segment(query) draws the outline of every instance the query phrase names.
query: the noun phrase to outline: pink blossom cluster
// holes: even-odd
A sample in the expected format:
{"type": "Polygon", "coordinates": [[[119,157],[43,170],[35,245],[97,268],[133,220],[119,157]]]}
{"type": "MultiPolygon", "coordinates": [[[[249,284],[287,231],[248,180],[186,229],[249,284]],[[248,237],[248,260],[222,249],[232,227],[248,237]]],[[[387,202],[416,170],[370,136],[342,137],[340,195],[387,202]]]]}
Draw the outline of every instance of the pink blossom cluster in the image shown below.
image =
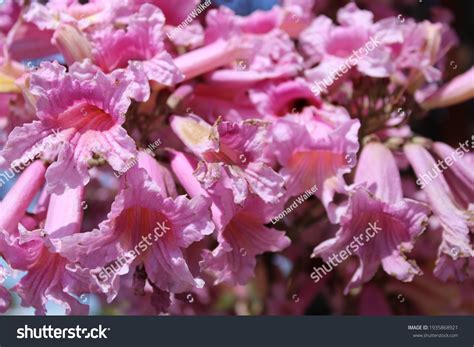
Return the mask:
{"type": "MultiPolygon", "coordinates": [[[[87,314],[90,307],[79,299],[82,295],[94,294],[104,305],[122,314],[150,314],[249,313],[239,302],[249,303],[258,291],[264,306],[251,312],[276,313],[302,313],[309,302],[326,288],[365,300],[384,301],[382,291],[396,293],[397,285],[419,278],[441,285],[473,279],[473,156],[469,151],[420,189],[414,182],[456,149],[417,135],[411,127],[410,120],[425,115],[428,110],[458,103],[473,97],[474,68],[447,83],[444,78],[445,54],[457,44],[457,37],[447,22],[400,20],[395,16],[376,20],[373,13],[350,3],[338,10],[336,20],[316,13],[313,0],[286,0],[271,10],[240,17],[227,8],[212,6],[188,25],[180,25],[201,2],[195,0],[53,1],[47,3],[6,1],[0,6],[0,104],[0,163],[5,171],[35,152],[34,159],[17,177],[0,204],[0,254],[9,268],[25,274],[13,288],[2,287],[7,271],[0,264],[0,312],[9,309],[12,292],[21,297],[21,304],[45,315],[49,300],[64,306],[67,314],[87,314]],[[314,284],[310,268],[341,252],[372,222],[381,230],[335,270],[314,284]],[[378,43],[340,71],[340,66],[374,38],[378,43]],[[231,293],[237,309],[215,308],[226,293],[231,293]],[[270,223],[298,198],[304,201],[275,223],[270,223]],[[314,93],[315,84],[336,73],[322,93],[314,93]],[[287,293],[289,277],[299,294],[287,293]],[[43,61],[36,68],[25,63],[41,57],[43,61]],[[285,309],[289,296],[297,308],[285,309]]],[[[5,186],[10,177],[0,176],[5,186]]]]}

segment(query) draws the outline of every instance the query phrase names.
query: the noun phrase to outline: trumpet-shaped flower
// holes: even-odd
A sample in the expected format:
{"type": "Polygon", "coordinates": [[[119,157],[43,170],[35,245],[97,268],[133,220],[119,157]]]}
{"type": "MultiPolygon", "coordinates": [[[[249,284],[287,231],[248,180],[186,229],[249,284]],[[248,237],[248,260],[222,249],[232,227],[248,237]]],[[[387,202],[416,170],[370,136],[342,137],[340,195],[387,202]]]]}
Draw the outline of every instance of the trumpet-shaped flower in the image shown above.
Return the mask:
{"type": "MultiPolygon", "coordinates": [[[[92,269],[93,280],[108,296],[108,300],[113,300],[120,288],[120,276],[134,270],[136,266],[143,264],[148,278],[160,290],[178,293],[197,287],[205,285],[202,279],[193,276],[187,264],[185,251],[191,244],[200,240],[213,231],[214,226],[209,217],[209,203],[204,199],[199,197],[189,200],[186,196],[169,197],[150,176],[144,168],[139,165],[132,168],[122,178],[122,188],[115,200],[106,220],[100,224],[98,229],[66,238],[56,245],[58,251],[72,261],[76,261],[86,268],[92,269]]],[[[140,162],[145,158],[139,158],[140,162]]]]}
{"type": "Polygon", "coordinates": [[[381,264],[385,272],[404,282],[412,281],[413,277],[422,273],[418,266],[412,261],[406,259],[404,253],[412,250],[415,240],[423,231],[427,222],[427,217],[429,210],[427,206],[416,201],[403,198],[400,176],[393,155],[384,145],[377,143],[369,143],[363,149],[356,172],[354,190],[350,198],[347,210],[341,221],[341,227],[334,238],[325,241],[316,247],[313,252],[313,256],[321,256],[327,261],[345,251],[347,260],[348,255],[354,254],[359,257],[360,264],[346,288],[345,292],[360,286],[371,279],[381,264]]]}
{"type": "Polygon", "coordinates": [[[196,170],[195,175],[205,188],[209,188],[223,177],[228,177],[231,183],[230,187],[233,191],[235,203],[241,204],[246,200],[250,193],[253,193],[268,203],[276,203],[283,195],[284,180],[274,170],[262,161],[264,140],[266,123],[258,121],[229,122],[218,120],[213,127],[197,117],[174,117],[172,124],[173,129],[180,139],[195,153],[202,159],[196,170]]]}
{"type": "Polygon", "coordinates": [[[29,157],[40,155],[53,156],[54,162],[47,168],[46,177],[49,191],[59,193],[66,187],[75,188],[86,185],[89,180],[88,161],[95,156],[102,156],[117,171],[121,171],[136,154],[135,144],[122,127],[131,97],[141,93],[140,86],[126,70],[116,70],[108,76],[86,60],[84,63],[71,65],[68,71],[57,63],[43,63],[41,69],[31,76],[31,93],[37,97],[36,103],[38,120],[16,128],[11,132],[1,153],[8,163],[18,159],[23,161],[29,157]],[[52,149],[48,144],[54,144],[52,149]]]}

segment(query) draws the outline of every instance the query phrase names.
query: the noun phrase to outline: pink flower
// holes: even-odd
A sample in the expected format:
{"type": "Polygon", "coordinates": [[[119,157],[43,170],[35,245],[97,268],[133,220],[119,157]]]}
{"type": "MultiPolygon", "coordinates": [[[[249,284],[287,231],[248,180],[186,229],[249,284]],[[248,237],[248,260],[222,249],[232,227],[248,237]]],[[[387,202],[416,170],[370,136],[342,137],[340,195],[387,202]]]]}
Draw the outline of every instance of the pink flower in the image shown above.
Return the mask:
{"type": "Polygon", "coordinates": [[[322,256],[324,260],[332,262],[335,254],[345,259],[352,254],[356,254],[360,260],[360,264],[346,288],[345,294],[351,289],[356,288],[369,281],[375,274],[381,264],[385,272],[404,282],[412,281],[414,275],[421,275],[421,271],[415,263],[406,259],[404,253],[412,250],[416,238],[422,233],[427,222],[427,216],[429,209],[423,204],[413,200],[403,198],[400,177],[393,155],[384,145],[377,143],[369,143],[364,147],[359,160],[355,178],[355,186],[349,200],[348,208],[341,220],[341,227],[334,238],[325,241],[314,249],[312,257],[322,256]],[[346,256],[342,257],[343,250],[346,256]]]}
{"type": "Polygon", "coordinates": [[[312,9],[314,6],[314,0],[292,0],[284,2],[283,6],[274,6],[270,11],[264,11],[258,10],[247,16],[236,16],[233,11],[224,7],[210,10],[206,17],[206,38],[209,42],[214,40],[218,37],[227,37],[232,35],[245,34],[266,34],[272,31],[281,29],[293,38],[299,37],[298,35],[310,22],[313,16],[312,9]]]}
{"type": "Polygon", "coordinates": [[[244,56],[251,49],[249,44],[235,38],[228,39],[219,39],[209,44],[187,53],[180,55],[173,60],[177,67],[184,74],[184,80],[189,80],[195,77],[231,63],[235,61],[240,57],[244,56]]]}
{"type": "Polygon", "coordinates": [[[24,19],[28,22],[33,23],[41,30],[45,31],[57,29],[61,24],[69,24],[77,27],[82,30],[98,24],[102,25],[116,19],[116,20],[133,12],[135,8],[130,5],[135,1],[114,2],[106,2],[98,0],[92,0],[85,4],[75,0],[50,0],[46,5],[36,2],[31,3],[24,15],[24,19]]]}
{"type": "Polygon", "coordinates": [[[90,43],[82,32],[72,25],[66,24],[61,24],[55,31],[51,42],[56,46],[63,56],[67,64],[71,65],[75,62],[80,62],[86,59],[92,59],[92,48],[90,43]]]}
{"type": "Polygon", "coordinates": [[[256,12],[253,16],[243,19],[237,16],[229,9],[223,7],[217,10],[211,10],[206,18],[207,26],[205,33],[206,42],[214,42],[219,40],[240,41],[245,48],[231,65],[211,73],[207,76],[207,81],[212,85],[229,87],[237,85],[241,88],[245,88],[262,80],[296,76],[301,69],[302,58],[297,52],[293,43],[287,33],[280,29],[274,28],[276,17],[273,15],[282,12],[277,8],[269,12],[262,13],[256,12]]]}
{"type": "Polygon", "coordinates": [[[464,143],[456,150],[445,144],[415,137],[423,124],[411,121],[433,109],[457,104],[473,98],[472,68],[451,81],[444,81],[462,52],[448,52],[459,41],[451,25],[455,17],[442,8],[433,8],[431,19],[418,22],[403,13],[399,0],[375,5],[366,0],[338,5],[328,0],[281,0],[269,10],[258,10],[244,16],[208,0],[90,0],[0,1],[0,121],[0,260],[6,269],[24,273],[12,289],[0,265],[0,313],[10,309],[13,293],[39,314],[46,314],[49,300],[61,304],[69,314],[87,314],[84,298],[93,294],[103,312],[126,314],[295,314],[332,313],[389,314],[407,311],[383,299],[384,294],[406,292],[407,299],[420,301],[419,313],[466,313],[474,303],[464,300],[474,273],[472,168],[474,159],[464,143]],[[422,297],[422,291],[446,299],[446,291],[462,300],[444,307],[422,297]],[[312,253],[323,272],[304,259],[309,247],[315,247],[312,253]],[[343,297],[350,291],[360,296],[355,302],[343,297]]]}
{"type": "MultiPolygon", "coordinates": [[[[253,12],[249,15],[244,17],[234,16],[235,22],[236,24],[243,33],[260,34],[264,34],[280,27],[289,34],[290,28],[285,26],[284,19],[285,15],[281,8],[275,5],[270,11],[264,11],[258,10],[253,12]]],[[[219,25],[219,20],[226,15],[222,14],[225,10],[230,11],[222,7],[221,7],[218,12],[214,12],[210,11],[206,19],[209,28],[214,26],[217,33],[219,25]],[[215,15],[214,21],[218,24],[216,25],[210,21],[211,13],[215,15]]]]}
{"type": "Polygon", "coordinates": [[[249,119],[262,118],[258,113],[247,94],[250,92],[238,84],[231,85],[216,89],[214,86],[203,83],[193,85],[187,84],[177,89],[170,97],[168,102],[172,104],[177,113],[191,113],[197,115],[212,125],[220,117],[233,121],[239,121],[249,119]]]}
{"type": "Polygon", "coordinates": [[[238,59],[231,68],[227,68],[215,71],[211,73],[207,76],[207,81],[211,84],[228,86],[236,83],[242,86],[251,85],[263,80],[281,78],[287,78],[296,76],[301,69],[302,57],[296,52],[294,44],[286,33],[280,30],[275,30],[263,35],[246,36],[241,39],[249,46],[247,51],[237,57],[238,59]]]}
{"type": "Polygon", "coordinates": [[[42,315],[46,313],[45,305],[50,299],[66,308],[66,314],[88,314],[88,307],[78,301],[77,297],[90,291],[87,275],[76,270],[74,265],[69,263],[66,258],[55,252],[51,244],[62,238],[78,233],[82,224],[83,210],[81,204],[83,197],[84,189],[80,187],[75,189],[67,189],[59,195],[52,194],[49,203],[47,216],[44,224],[44,228],[30,232],[23,229],[19,242],[34,255],[34,260],[28,265],[27,273],[14,288],[22,300],[22,305],[26,307],[33,306],[37,315],[42,315]]]}
{"type": "Polygon", "coordinates": [[[474,200],[474,192],[471,188],[473,178],[473,174],[471,169],[472,165],[472,154],[469,149],[469,145],[473,141],[468,140],[463,143],[459,143],[459,147],[455,149],[445,143],[439,142],[434,142],[432,146],[432,150],[436,157],[445,161],[447,168],[443,172],[443,176],[448,184],[455,204],[460,208],[467,211],[474,200]]]}
{"type": "Polygon", "coordinates": [[[338,221],[339,208],[333,203],[335,193],[345,193],[345,182],[342,176],[350,171],[356,162],[355,156],[359,147],[357,135],[360,125],[359,120],[350,120],[343,110],[324,107],[321,111],[311,107],[305,109],[302,114],[286,116],[277,120],[271,127],[270,132],[272,136],[270,150],[282,166],[280,174],[285,178],[289,196],[296,196],[315,186],[318,190],[316,194],[322,201],[327,210],[330,220],[338,221]]]}
{"type": "MultiPolygon", "coordinates": [[[[200,2],[199,0],[182,0],[177,3],[171,2],[167,0],[154,0],[150,1],[147,1],[160,8],[163,12],[166,18],[167,23],[176,26],[180,25],[192,12],[198,6],[200,2]]],[[[146,1],[140,0],[134,0],[138,4],[146,1]]]]}
{"type": "MultiPolygon", "coordinates": [[[[427,21],[416,23],[409,21],[406,26],[402,26],[402,45],[396,44],[391,46],[392,56],[396,65],[397,69],[396,79],[402,84],[407,84],[411,90],[422,87],[424,82],[433,83],[441,80],[443,70],[441,60],[446,54],[458,41],[456,34],[445,24],[439,23],[431,23],[427,21]],[[414,72],[410,74],[403,73],[403,69],[414,72]]],[[[396,26],[395,19],[392,20],[392,26],[396,26]]]]}
{"type": "Polygon", "coordinates": [[[163,39],[164,39],[164,33],[163,26],[165,21],[165,17],[160,9],[150,4],[143,4],[137,13],[130,17],[126,29],[117,29],[114,25],[110,24],[103,29],[95,31],[91,36],[93,50],[94,62],[102,68],[105,72],[109,72],[119,68],[125,68],[129,63],[134,64],[137,69],[142,70],[148,79],[167,86],[171,86],[181,81],[183,76],[174,63],[170,55],[165,51],[163,39]]]}
{"type": "MultiPolygon", "coordinates": [[[[58,53],[58,49],[51,42],[53,32],[48,30],[41,30],[34,24],[22,22],[16,22],[22,24],[13,26],[8,34],[7,39],[4,43],[7,49],[9,58],[19,61],[41,58],[45,56],[56,54],[58,53]]],[[[2,43],[0,39],[0,47],[2,43]]]]}
{"type": "Polygon", "coordinates": [[[172,163],[172,169],[189,194],[194,197],[202,196],[212,200],[211,210],[214,222],[218,228],[217,238],[219,245],[212,251],[204,250],[200,267],[216,276],[215,285],[224,281],[236,284],[245,284],[253,275],[256,264],[256,256],[268,252],[275,252],[280,251],[290,245],[290,239],[281,231],[265,226],[282,208],[282,204],[270,205],[255,197],[249,197],[242,206],[234,205],[233,193],[230,188],[231,184],[227,178],[217,183],[211,188],[204,190],[193,176],[193,171],[196,165],[192,158],[181,153],[174,152],[172,163]]]}
{"type": "Polygon", "coordinates": [[[58,1],[51,1],[46,5],[37,2],[33,2],[29,7],[24,16],[25,21],[33,23],[41,30],[47,30],[45,29],[53,30],[57,28],[61,22],[66,23],[66,22],[73,23],[75,22],[75,17],[68,13],[68,9],[73,1],[63,1],[62,3],[58,1]]]}
{"type": "Polygon", "coordinates": [[[283,195],[284,180],[272,168],[262,162],[262,151],[266,124],[255,120],[236,123],[218,120],[212,127],[197,117],[174,117],[171,124],[174,131],[185,144],[189,148],[202,159],[195,172],[196,177],[206,189],[212,186],[221,179],[229,178],[231,184],[229,188],[233,191],[234,203],[241,204],[248,198],[249,193],[253,193],[268,203],[276,203],[283,195]]]}
{"type": "Polygon", "coordinates": [[[283,13],[283,21],[281,24],[281,28],[287,32],[292,38],[297,38],[300,33],[310,24],[314,16],[315,5],[318,3],[322,3],[315,0],[284,0],[282,5],[283,13]]]}
{"type": "MultiPolygon", "coordinates": [[[[98,229],[63,239],[56,246],[59,252],[72,261],[78,261],[82,266],[93,270],[94,282],[101,287],[103,292],[107,293],[109,302],[114,299],[120,289],[120,277],[143,264],[148,280],[161,290],[179,293],[195,287],[202,287],[205,283],[199,278],[195,278],[188,268],[185,251],[191,244],[200,240],[213,231],[214,226],[209,217],[209,203],[204,199],[198,197],[190,200],[184,196],[169,197],[150,176],[141,164],[130,169],[122,178],[122,187],[113,204],[107,220],[101,223],[98,229]]],[[[143,156],[139,158],[140,163],[144,160],[143,156]]]]}
{"type": "MultiPolygon", "coordinates": [[[[274,30],[278,30],[282,22],[284,14],[280,7],[275,6],[269,11],[256,11],[249,15],[244,17],[236,15],[231,9],[222,6],[217,9],[212,9],[207,13],[206,20],[205,38],[206,42],[213,42],[219,38],[242,37],[246,34],[261,35],[267,34],[274,30]]],[[[245,37],[251,37],[249,35],[245,37]]]]}
{"type": "Polygon", "coordinates": [[[19,17],[21,8],[20,4],[12,0],[4,0],[0,8],[0,33],[7,34],[14,24],[19,17]]]}
{"type": "Polygon", "coordinates": [[[46,176],[49,191],[59,193],[66,187],[73,188],[86,185],[89,180],[88,161],[95,155],[103,156],[116,171],[120,171],[134,158],[136,151],[134,142],[121,126],[125,120],[125,114],[130,104],[130,98],[140,93],[140,87],[129,73],[122,70],[117,70],[107,76],[96,67],[86,62],[72,65],[66,74],[65,68],[56,63],[43,63],[41,69],[31,76],[31,91],[37,98],[37,115],[39,120],[14,129],[11,133],[2,152],[3,157],[9,162],[20,158],[24,160],[30,155],[52,155],[57,152],[57,160],[47,168],[46,176]],[[54,144],[52,150],[48,144],[54,144]]]}
{"type": "MultiPolygon", "coordinates": [[[[238,284],[245,285],[254,275],[254,269],[257,263],[256,256],[268,252],[277,252],[281,251],[290,245],[291,241],[282,231],[264,225],[270,222],[271,217],[278,213],[273,208],[273,213],[262,213],[263,210],[268,209],[260,200],[251,197],[242,208],[237,211],[227,224],[223,227],[218,235],[218,240],[219,244],[212,252],[207,250],[204,251],[201,267],[213,274],[216,278],[214,285],[225,281],[234,284],[238,284]]],[[[223,190],[217,190],[214,195],[223,194],[223,190]]]]}
{"type": "Polygon", "coordinates": [[[447,25],[439,23],[433,24],[427,21],[420,23],[416,23],[410,19],[400,22],[400,18],[392,17],[373,23],[373,15],[370,11],[360,10],[354,3],[350,3],[338,11],[337,19],[340,25],[336,25],[328,18],[324,16],[317,17],[309,27],[301,33],[300,38],[301,49],[307,58],[308,67],[318,63],[319,65],[305,72],[308,79],[315,83],[322,83],[331,88],[330,92],[334,89],[333,84],[339,85],[343,81],[348,80],[354,73],[353,66],[359,72],[364,75],[377,78],[391,77],[394,83],[408,88],[410,92],[420,88],[425,82],[432,83],[441,80],[442,69],[439,65],[440,60],[457,41],[455,34],[447,25]]]}
{"type": "Polygon", "coordinates": [[[258,88],[250,90],[250,98],[263,118],[269,120],[274,117],[280,117],[285,115],[298,113],[303,111],[304,107],[310,106],[314,106],[318,108],[322,106],[321,101],[311,90],[309,84],[301,78],[296,79],[279,83],[271,83],[259,84],[258,88]]]}
{"type": "MultiPolygon", "coordinates": [[[[1,87],[5,93],[0,94],[0,146],[3,147],[7,140],[8,135],[16,126],[20,126],[27,122],[31,121],[35,118],[33,111],[25,99],[21,94],[21,89],[15,84],[14,80],[6,76],[1,76],[0,81],[1,87]]],[[[0,71],[0,75],[4,72],[0,71]]]]}
{"type": "MultiPolygon", "coordinates": [[[[359,49],[365,49],[366,56],[369,52],[364,46],[368,43],[372,41],[372,46],[377,45],[377,38],[375,41],[371,37],[377,33],[372,29],[373,23],[373,14],[365,10],[360,10],[354,3],[350,3],[338,11],[337,19],[341,26],[334,25],[330,19],[325,16],[320,16],[316,18],[310,26],[301,33],[300,40],[303,51],[309,58],[309,64],[321,62],[319,66],[306,72],[307,76],[313,81],[318,82],[326,77],[333,78],[334,73],[328,74],[328,67],[337,67],[341,65],[346,61],[352,66],[356,66],[366,58],[359,49]]],[[[366,69],[370,76],[371,69],[366,69]]],[[[377,62],[383,58],[379,56],[377,62]]]]}
{"type": "Polygon", "coordinates": [[[172,30],[177,30],[170,28],[165,28],[167,35],[169,39],[173,44],[179,48],[194,49],[200,47],[204,44],[204,31],[201,25],[194,22],[180,30],[176,33],[172,30]]]}

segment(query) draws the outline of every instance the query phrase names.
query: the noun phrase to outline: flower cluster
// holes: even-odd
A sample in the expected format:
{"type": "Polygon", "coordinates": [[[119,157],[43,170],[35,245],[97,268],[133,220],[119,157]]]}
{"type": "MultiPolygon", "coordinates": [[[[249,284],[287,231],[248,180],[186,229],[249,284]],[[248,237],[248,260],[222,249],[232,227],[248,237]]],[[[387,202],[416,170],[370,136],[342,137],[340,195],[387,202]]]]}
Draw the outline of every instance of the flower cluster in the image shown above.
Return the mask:
{"type": "Polygon", "coordinates": [[[325,287],[346,295],[381,298],[380,290],[391,292],[402,282],[412,282],[418,277],[437,284],[474,277],[474,253],[472,245],[474,195],[472,169],[474,158],[468,151],[419,189],[414,182],[456,150],[445,144],[417,136],[410,121],[431,109],[452,105],[473,97],[473,68],[445,84],[445,54],[457,44],[457,37],[446,22],[403,20],[395,16],[375,19],[374,14],[351,3],[337,10],[337,21],[319,13],[313,0],[286,0],[269,11],[240,16],[227,8],[195,0],[109,1],[50,1],[46,3],[5,1],[0,6],[0,104],[0,165],[4,171],[27,162],[0,203],[0,220],[0,278],[0,313],[9,309],[13,292],[38,314],[46,314],[49,300],[63,306],[67,314],[87,314],[90,307],[79,298],[93,294],[103,306],[120,314],[301,313],[325,287]],[[376,222],[377,232],[370,241],[352,250],[336,270],[315,283],[310,270],[345,250],[360,233],[376,222]],[[5,288],[7,269],[24,273],[13,288],[5,288]],[[285,307],[287,296],[298,297],[296,308],[285,307]],[[288,293],[288,282],[299,294],[288,293]]]}

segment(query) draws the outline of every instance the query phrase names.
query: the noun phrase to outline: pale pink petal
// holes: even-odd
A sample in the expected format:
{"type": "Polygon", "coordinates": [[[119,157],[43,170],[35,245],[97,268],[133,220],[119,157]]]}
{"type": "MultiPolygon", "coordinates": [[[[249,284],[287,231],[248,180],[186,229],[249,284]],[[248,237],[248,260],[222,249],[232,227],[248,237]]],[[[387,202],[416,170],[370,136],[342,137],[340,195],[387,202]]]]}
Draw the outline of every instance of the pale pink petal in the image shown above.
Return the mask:
{"type": "MultiPolygon", "coordinates": [[[[422,189],[426,194],[429,202],[434,213],[439,219],[443,229],[441,246],[440,244],[437,266],[435,273],[440,274],[445,273],[441,267],[445,264],[452,264],[444,259],[443,254],[448,255],[454,260],[461,259],[467,265],[470,258],[474,256],[474,252],[470,243],[468,220],[468,214],[460,208],[454,203],[453,198],[446,180],[442,174],[434,174],[428,182],[422,182],[421,178],[425,176],[436,167],[436,163],[430,154],[422,145],[416,144],[406,144],[404,150],[408,159],[415,172],[419,178],[417,182],[422,183],[422,189]]],[[[447,278],[443,274],[442,278],[447,278]]]]}
{"type": "Polygon", "coordinates": [[[474,68],[471,69],[457,77],[440,88],[426,99],[422,101],[422,107],[426,109],[431,109],[445,107],[464,102],[474,97],[474,68]]]}

